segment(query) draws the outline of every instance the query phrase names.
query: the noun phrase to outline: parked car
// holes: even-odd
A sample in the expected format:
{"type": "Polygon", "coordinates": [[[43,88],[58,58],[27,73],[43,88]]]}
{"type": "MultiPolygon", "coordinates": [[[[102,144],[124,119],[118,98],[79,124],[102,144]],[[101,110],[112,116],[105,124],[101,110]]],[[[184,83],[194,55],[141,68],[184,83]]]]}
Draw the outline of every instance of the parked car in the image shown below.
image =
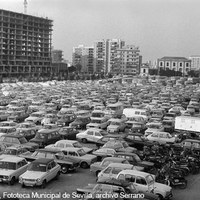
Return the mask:
{"type": "Polygon", "coordinates": [[[172,137],[170,133],[166,132],[155,132],[151,134],[146,137],[149,141],[161,143],[175,143],[176,141],[176,137],[172,137]]]}
{"type": "Polygon", "coordinates": [[[34,138],[33,138],[29,141],[32,142],[36,143],[42,148],[46,146],[47,145],[52,144],[56,142],[61,139],[61,137],[59,133],[59,129],[55,128],[56,129],[42,129],[37,132],[34,138]]]}
{"type": "Polygon", "coordinates": [[[12,134],[24,136],[28,141],[35,137],[36,131],[28,129],[26,130],[18,130],[14,133],[12,134]]]}
{"type": "Polygon", "coordinates": [[[56,123],[58,118],[57,119],[57,115],[53,114],[46,114],[42,120],[41,121],[41,125],[49,124],[53,123],[54,125],[56,123]]]}
{"type": "Polygon", "coordinates": [[[46,149],[37,149],[35,152],[31,153],[25,153],[20,156],[26,158],[27,161],[31,161],[31,162],[39,158],[45,158],[43,159],[49,158],[54,159],[61,167],[61,172],[64,174],[68,173],[70,171],[75,171],[79,166],[79,162],[76,161],[76,160],[65,157],[64,153],[59,149],[54,149],[48,148],[50,149],[44,148],[46,149]]]}
{"type": "Polygon", "coordinates": [[[11,185],[12,185],[18,180],[19,176],[25,172],[29,164],[28,163],[25,159],[20,157],[14,156],[9,156],[2,158],[0,161],[0,180],[1,182],[5,182],[11,185]]]}
{"type": "Polygon", "coordinates": [[[54,144],[48,145],[44,148],[54,148],[52,147],[59,148],[66,148],[68,147],[81,148],[85,151],[83,152],[90,153],[94,150],[92,148],[81,146],[83,145],[78,142],[79,141],[73,140],[60,140],[58,141],[54,144]]]}
{"type": "Polygon", "coordinates": [[[144,134],[146,137],[154,132],[159,131],[164,131],[164,125],[163,127],[162,122],[150,122],[152,123],[147,123],[146,125],[147,129],[145,130],[145,134],[144,134]]]}
{"type": "Polygon", "coordinates": [[[39,145],[33,142],[28,142],[24,136],[12,134],[8,134],[6,135],[2,135],[0,138],[0,143],[5,145],[8,146],[16,145],[20,145],[26,148],[30,151],[32,151],[32,152],[38,148],[39,148],[39,145]]]}
{"type": "Polygon", "coordinates": [[[111,148],[102,148],[98,149],[92,152],[92,154],[96,155],[97,156],[97,160],[100,161],[104,158],[106,157],[110,157],[115,156],[113,155],[117,152],[113,149],[111,148]]]}
{"type": "Polygon", "coordinates": [[[91,172],[96,174],[96,176],[97,176],[99,172],[109,165],[111,163],[117,163],[130,164],[127,159],[118,157],[108,157],[104,158],[101,162],[96,162],[90,165],[90,170],[91,172]]]}
{"type": "Polygon", "coordinates": [[[149,172],[149,171],[153,171],[154,169],[154,163],[152,162],[146,161],[142,161],[139,156],[135,153],[118,152],[117,152],[113,155],[117,158],[119,158],[126,159],[129,163],[134,165],[135,166],[140,166],[144,167],[144,171],[149,172]]]}
{"type": "Polygon", "coordinates": [[[101,182],[108,179],[116,178],[119,172],[126,169],[137,171],[137,170],[141,171],[145,168],[137,166],[130,165],[132,164],[115,163],[110,163],[108,166],[98,173],[97,180],[99,182],[101,182]]]}
{"type": "Polygon", "coordinates": [[[103,117],[101,118],[91,117],[91,119],[90,123],[86,125],[86,127],[87,129],[92,128],[106,129],[109,124],[109,122],[107,118],[103,117]]]}
{"type": "Polygon", "coordinates": [[[69,124],[70,127],[73,127],[77,129],[86,129],[87,124],[91,123],[89,122],[91,121],[89,116],[87,114],[86,116],[84,115],[82,116],[77,116],[77,117],[74,121],[69,124]]]}
{"type": "Polygon", "coordinates": [[[77,188],[77,190],[76,190],[78,194],[84,194],[89,197],[83,200],[100,200],[103,198],[96,198],[99,196],[95,194],[107,194],[108,198],[104,198],[102,199],[109,200],[110,200],[109,194],[114,194],[112,195],[120,198],[120,195],[122,198],[120,199],[132,200],[134,196],[135,197],[143,197],[142,199],[154,200],[158,200],[158,196],[152,193],[148,192],[142,192],[137,190],[134,185],[128,182],[129,181],[123,181],[119,180],[112,178],[114,179],[109,179],[102,182],[98,182],[97,184],[89,184],[86,186],[82,188],[77,188]],[[89,198],[90,197],[88,196],[93,196],[95,198],[89,198]]]}
{"type": "Polygon", "coordinates": [[[86,153],[83,148],[67,147],[66,148],[62,148],[61,151],[64,153],[65,157],[70,158],[74,159],[72,160],[76,160],[80,163],[80,167],[85,169],[86,168],[87,168],[93,163],[97,161],[97,156],[90,154],[86,153]]]}
{"type": "Polygon", "coordinates": [[[58,178],[60,174],[60,169],[61,169],[60,165],[56,163],[53,159],[44,158],[41,158],[37,159],[30,164],[26,172],[19,176],[19,183],[23,186],[21,187],[28,186],[40,186],[43,188],[45,188],[47,183],[53,179],[56,178],[58,178]]]}
{"type": "Polygon", "coordinates": [[[59,132],[60,134],[62,139],[76,140],[74,139],[76,139],[76,135],[80,132],[78,130],[72,127],[66,126],[64,127],[62,127],[59,132]]]}
{"type": "Polygon", "coordinates": [[[90,128],[83,132],[81,132],[76,135],[76,139],[81,141],[85,143],[88,142],[95,142],[102,138],[104,133],[106,133],[103,130],[95,128],[90,128]]]}
{"type": "Polygon", "coordinates": [[[26,121],[31,122],[37,124],[35,125],[40,125],[43,118],[44,118],[45,114],[45,112],[43,111],[37,111],[39,112],[34,112],[30,114],[30,116],[25,119],[25,122],[28,122],[26,121]]]}
{"type": "Polygon", "coordinates": [[[146,146],[152,146],[153,144],[152,142],[145,138],[143,134],[139,133],[128,133],[124,138],[124,139],[129,145],[130,146],[138,149],[139,150],[143,150],[143,147],[146,146]]]}
{"type": "Polygon", "coordinates": [[[111,118],[109,121],[110,124],[107,126],[107,132],[110,133],[119,133],[121,131],[125,131],[126,125],[124,120],[115,118],[111,118]]]}
{"type": "Polygon", "coordinates": [[[121,171],[117,174],[116,179],[121,180],[125,180],[131,183],[133,183],[137,190],[147,192],[152,192],[160,197],[158,198],[160,199],[171,199],[173,195],[172,194],[172,189],[170,186],[156,182],[154,176],[148,173],[135,170],[132,170],[126,169],[121,171]]]}

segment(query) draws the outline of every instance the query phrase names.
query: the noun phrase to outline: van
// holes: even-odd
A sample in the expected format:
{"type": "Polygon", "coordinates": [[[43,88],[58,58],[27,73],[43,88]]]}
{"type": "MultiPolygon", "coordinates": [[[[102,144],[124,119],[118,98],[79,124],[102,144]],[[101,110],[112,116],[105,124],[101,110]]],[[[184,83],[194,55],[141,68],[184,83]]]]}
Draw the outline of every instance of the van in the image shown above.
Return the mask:
{"type": "Polygon", "coordinates": [[[116,179],[124,181],[127,181],[134,184],[135,188],[139,191],[144,192],[152,192],[160,197],[159,199],[171,199],[173,195],[172,194],[172,189],[170,186],[156,182],[155,179],[154,175],[148,173],[135,170],[125,169],[127,170],[121,170],[116,177],[116,179]]]}
{"type": "Polygon", "coordinates": [[[102,182],[104,180],[113,179],[111,178],[116,178],[119,172],[121,172],[121,171],[126,169],[137,170],[141,170],[145,169],[143,167],[135,166],[134,166],[130,164],[118,163],[110,163],[108,166],[101,171],[99,173],[97,178],[98,180],[98,182],[102,182]]]}

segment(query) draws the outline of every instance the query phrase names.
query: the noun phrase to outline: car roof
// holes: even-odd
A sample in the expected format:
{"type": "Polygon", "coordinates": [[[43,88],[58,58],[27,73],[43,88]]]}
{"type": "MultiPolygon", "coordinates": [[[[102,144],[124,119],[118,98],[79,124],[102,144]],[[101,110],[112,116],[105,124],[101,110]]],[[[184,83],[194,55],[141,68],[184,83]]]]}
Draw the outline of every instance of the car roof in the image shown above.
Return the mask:
{"type": "Polygon", "coordinates": [[[110,163],[107,167],[107,168],[110,167],[123,168],[127,168],[132,169],[133,167],[134,166],[130,164],[118,163],[110,163]]]}
{"type": "Polygon", "coordinates": [[[60,143],[64,143],[67,144],[65,143],[70,144],[77,143],[79,141],[73,140],[60,140],[56,142],[56,144],[60,143]]]}
{"type": "Polygon", "coordinates": [[[51,133],[57,131],[55,132],[59,131],[60,128],[56,128],[48,129],[43,128],[39,130],[38,129],[38,133],[41,133],[46,134],[51,133]]]}
{"type": "Polygon", "coordinates": [[[125,158],[113,157],[107,157],[102,160],[103,161],[108,161],[106,160],[115,161],[122,161],[127,160],[125,158]]]}
{"type": "Polygon", "coordinates": [[[61,152],[61,149],[59,148],[52,148],[48,147],[50,148],[46,147],[48,148],[38,149],[37,150],[37,151],[42,152],[49,152],[56,153],[61,152]]]}
{"type": "Polygon", "coordinates": [[[10,155],[8,156],[7,156],[2,159],[1,160],[1,161],[8,162],[19,162],[26,159],[21,157],[16,156],[12,156],[10,155]]]}
{"type": "Polygon", "coordinates": [[[123,170],[119,173],[127,173],[141,176],[145,176],[149,175],[149,173],[141,171],[135,170],[134,170],[127,169],[123,170]]]}
{"type": "Polygon", "coordinates": [[[44,158],[39,158],[35,160],[31,163],[36,163],[47,164],[52,161],[54,161],[54,159],[44,158]]]}
{"type": "Polygon", "coordinates": [[[82,148],[74,147],[64,147],[66,148],[62,148],[61,151],[75,151],[82,150],[82,148]]]}
{"type": "Polygon", "coordinates": [[[24,138],[24,136],[16,134],[17,135],[13,134],[6,134],[1,136],[7,137],[20,138],[24,138]]]}
{"type": "Polygon", "coordinates": [[[116,152],[115,155],[124,155],[127,156],[125,155],[129,156],[133,156],[138,154],[135,153],[127,152],[116,152]]]}

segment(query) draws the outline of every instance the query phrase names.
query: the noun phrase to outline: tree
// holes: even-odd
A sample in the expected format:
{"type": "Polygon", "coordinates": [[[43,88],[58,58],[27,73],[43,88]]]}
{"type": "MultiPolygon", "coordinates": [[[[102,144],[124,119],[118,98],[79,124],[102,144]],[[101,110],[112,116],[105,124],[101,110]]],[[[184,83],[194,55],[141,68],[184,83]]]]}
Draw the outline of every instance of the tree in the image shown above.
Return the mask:
{"type": "Polygon", "coordinates": [[[82,68],[82,65],[78,63],[78,64],[75,65],[76,69],[76,72],[80,73],[82,68]]]}

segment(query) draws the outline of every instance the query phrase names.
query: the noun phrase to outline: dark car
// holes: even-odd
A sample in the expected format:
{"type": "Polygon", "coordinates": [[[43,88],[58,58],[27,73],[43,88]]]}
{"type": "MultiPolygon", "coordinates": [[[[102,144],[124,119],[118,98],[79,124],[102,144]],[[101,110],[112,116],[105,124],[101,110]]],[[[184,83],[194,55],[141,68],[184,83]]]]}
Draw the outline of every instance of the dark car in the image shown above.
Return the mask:
{"type": "Polygon", "coordinates": [[[37,131],[28,129],[26,130],[18,130],[14,133],[12,134],[24,136],[28,141],[35,137],[36,132],[37,131]]]}
{"type": "Polygon", "coordinates": [[[142,161],[139,156],[135,153],[118,152],[117,152],[116,152],[114,156],[119,158],[123,158],[127,160],[129,163],[134,165],[135,166],[139,166],[144,167],[144,171],[149,172],[153,170],[154,170],[154,163],[152,162],[146,161],[142,161]]]}
{"type": "Polygon", "coordinates": [[[27,118],[29,117],[29,114],[23,111],[21,112],[19,112],[15,114],[10,115],[8,118],[8,120],[13,121],[18,123],[22,122],[27,118]]]}
{"type": "Polygon", "coordinates": [[[126,137],[126,134],[109,134],[104,136],[96,142],[96,146],[99,148],[103,146],[103,145],[109,141],[115,140],[122,139],[126,137]]]}
{"type": "Polygon", "coordinates": [[[75,114],[70,114],[62,113],[58,113],[57,115],[58,119],[56,123],[58,126],[67,126],[76,119],[76,118],[75,114]]]}
{"type": "Polygon", "coordinates": [[[129,146],[137,148],[139,150],[143,150],[143,147],[146,146],[152,146],[153,144],[153,143],[144,138],[143,134],[139,133],[128,133],[124,139],[129,145],[129,146]]]}
{"type": "Polygon", "coordinates": [[[37,132],[34,138],[31,139],[30,142],[34,142],[38,144],[41,148],[45,147],[46,145],[53,144],[59,140],[61,139],[61,135],[59,133],[60,128],[59,130],[59,128],[55,128],[53,129],[42,129],[37,132]]]}
{"type": "Polygon", "coordinates": [[[90,117],[86,116],[78,116],[71,124],[70,122],[70,126],[75,128],[78,129],[86,129],[86,125],[90,123],[91,119],[90,121],[90,117]]]}
{"type": "Polygon", "coordinates": [[[65,174],[66,173],[70,171],[72,171],[76,170],[79,166],[79,162],[77,160],[69,158],[67,158],[61,150],[56,148],[47,148],[43,149],[38,149],[34,152],[32,153],[28,153],[28,152],[21,155],[19,156],[26,158],[26,160],[31,162],[39,158],[50,158],[55,160],[61,167],[61,172],[65,174]]]}
{"type": "Polygon", "coordinates": [[[28,142],[24,136],[12,134],[8,134],[6,135],[2,135],[0,138],[0,143],[1,143],[7,146],[18,145],[20,145],[24,147],[30,151],[32,152],[33,151],[38,148],[39,148],[39,145],[33,142],[28,142]]]}
{"type": "Polygon", "coordinates": [[[72,127],[62,127],[62,128],[59,132],[61,136],[62,139],[76,140],[76,135],[80,132],[78,130],[72,127]]]}

